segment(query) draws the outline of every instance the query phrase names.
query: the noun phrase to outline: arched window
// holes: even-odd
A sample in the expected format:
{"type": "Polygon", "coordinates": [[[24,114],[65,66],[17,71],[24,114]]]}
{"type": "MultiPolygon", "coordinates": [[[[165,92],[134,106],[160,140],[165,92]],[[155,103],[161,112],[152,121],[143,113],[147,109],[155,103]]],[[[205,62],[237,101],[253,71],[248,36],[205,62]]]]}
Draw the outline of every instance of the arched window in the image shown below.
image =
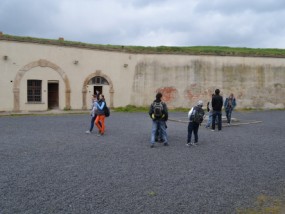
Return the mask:
{"type": "Polygon", "coordinates": [[[99,76],[95,76],[97,77],[94,77],[89,81],[89,85],[96,85],[94,84],[99,85],[109,85],[108,81],[103,77],[99,76]]]}

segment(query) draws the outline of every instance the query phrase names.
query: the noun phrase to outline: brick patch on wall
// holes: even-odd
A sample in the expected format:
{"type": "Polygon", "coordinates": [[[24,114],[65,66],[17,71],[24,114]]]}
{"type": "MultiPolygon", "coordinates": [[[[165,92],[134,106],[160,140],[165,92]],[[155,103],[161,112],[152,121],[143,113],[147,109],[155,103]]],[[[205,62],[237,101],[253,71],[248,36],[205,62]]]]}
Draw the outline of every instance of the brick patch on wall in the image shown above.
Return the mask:
{"type": "Polygon", "coordinates": [[[177,96],[177,89],[173,87],[162,87],[164,88],[160,88],[155,91],[160,92],[163,94],[162,100],[167,103],[169,103],[173,101],[174,101],[177,96]]]}

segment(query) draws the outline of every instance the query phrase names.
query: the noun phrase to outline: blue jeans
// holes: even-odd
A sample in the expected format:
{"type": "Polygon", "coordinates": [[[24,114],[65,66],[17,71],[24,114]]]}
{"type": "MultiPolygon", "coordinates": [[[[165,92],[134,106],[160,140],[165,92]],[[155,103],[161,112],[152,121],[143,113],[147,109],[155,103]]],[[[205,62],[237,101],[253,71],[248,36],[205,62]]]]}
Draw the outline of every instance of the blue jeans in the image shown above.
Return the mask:
{"type": "Polygon", "coordinates": [[[213,111],[212,125],[212,129],[215,130],[215,123],[217,117],[218,120],[218,130],[221,130],[222,128],[222,115],[221,111],[213,111]]]}
{"type": "Polygon", "coordinates": [[[210,111],[208,116],[208,120],[206,126],[206,127],[210,127],[212,123],[212,120],[213,112],[210,111]]]}
{"type": "Polygon", "coordinates": [[[198,133],[199,125],[198,123],[190,122],[189,121],[188,128],[188,132],[187,143],[190,143],[191,142],[192,132],[194,133],[194,138],[196,144],[198,141],[198,133]]]}
{"type": "Polygon", "coordinates": [[[96,114],[93,118],[92,116],[91,119],[90,128],[89,130],[91,133],[94,127],[94,123],[97,116],[96,114]]]}
{"type": "Polygon", "coordinates": [[[164,143],[167,144],[168,142],[167,137],[166,126],[166,122],[163,120],[153,120],[152,123],[151,141],[151,144],[154,144],[155,142],[155,138],[156,132],[158,127],[160,127],[161,136],[164,143]]]}
{"type": "Polygon", "coordinates": [[[155,137],[155,138],[156,143],[158,141],[162,141],[163,139],[162,140],[162,135],[160,130],[160,126],[158,123],[156,132],[155,137]]]}
{"type": "Polygon", "coordinates": [[[226,113],[227,123],[230,123],[231,121],[231,117],[232,109],[226,109],[225,111],[226,113]]]}

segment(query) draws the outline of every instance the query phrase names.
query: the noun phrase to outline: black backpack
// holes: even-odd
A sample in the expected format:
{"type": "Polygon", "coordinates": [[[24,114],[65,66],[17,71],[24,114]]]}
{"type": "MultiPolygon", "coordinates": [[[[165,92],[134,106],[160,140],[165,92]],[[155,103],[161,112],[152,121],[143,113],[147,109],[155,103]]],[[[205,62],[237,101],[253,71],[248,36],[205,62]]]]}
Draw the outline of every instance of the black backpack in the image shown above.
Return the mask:
{"type": "Polygon", "coordinates": [[[109,117],[110,115],[110,109],[108,108],[106,102],[104,108],[104,113],[105,117],[109,117]]]}
{"type": "Polygon", "coordinates": [[[194,108],[191,116],[190,119],[191,120],[194,122],[199,124],[203,122],[204,116],[204,111],[203,109],[196,106],[194,108]]]}
{"type": "Polygon", "coordinates": [[[153,108],[154,116],[157,118],[161,118],[163,115],[163,106],[162,102],[155,102],[155,100],[153,104],[153,108]]]}

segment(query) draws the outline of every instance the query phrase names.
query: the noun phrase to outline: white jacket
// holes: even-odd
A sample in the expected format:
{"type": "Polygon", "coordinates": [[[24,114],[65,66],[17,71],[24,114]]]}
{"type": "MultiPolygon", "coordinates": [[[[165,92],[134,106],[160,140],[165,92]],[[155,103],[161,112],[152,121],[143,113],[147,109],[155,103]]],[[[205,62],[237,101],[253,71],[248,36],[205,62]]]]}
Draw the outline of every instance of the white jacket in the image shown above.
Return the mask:
{"type": "Polygon", "coordinates": [[[192,107],[188,113],[188,118],[190,121],[190,116],[191,116],[194,109],[194,107],[192,107]]]}
{"type": "Polygon", "coordinates": [[[94,117],[95,115],[95,113],[97,109],[97,101],[94,101],[91,106],[91,116],[94,117]]]}

